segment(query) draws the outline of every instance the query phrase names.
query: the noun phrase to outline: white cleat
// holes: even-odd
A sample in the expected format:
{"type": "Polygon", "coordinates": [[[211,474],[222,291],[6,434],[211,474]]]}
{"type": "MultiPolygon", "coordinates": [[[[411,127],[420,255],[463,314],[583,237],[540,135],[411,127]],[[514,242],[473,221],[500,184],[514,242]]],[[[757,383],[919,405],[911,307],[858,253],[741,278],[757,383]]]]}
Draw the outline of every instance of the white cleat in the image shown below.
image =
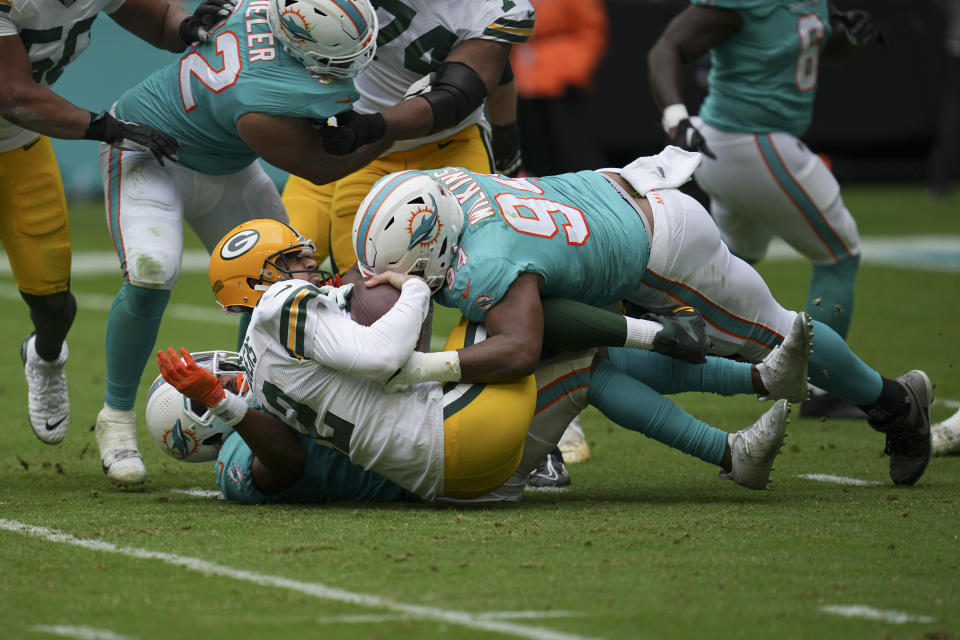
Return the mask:
{"type": "Polygon", "coordinates": [[[789,421],[790,405],[788,401],[780,399],[751,426],[728,436],[732,452],[732,467],[730,471],[721,471],[719,477],[729,479],[744,487],[757,490],[768,489],[770,482],[770,476],[775,458],[780,451],[785,435],[786,426],[789,421]]]}
{"type": "Polygon", "coordinates": [[[940,422],[932,424],[930,429],[931,433],[932,455],[937,456],[960,455],[960,411],[958,411],[950,417],[940,422]]]}
{"type": "Polygon", "coordinates": [[[557,444],[567,465],[588,460],[590,456],[590,450],[578,415],[570,423],[557,444]]]}
{"type": "Polygon", "coordinates": [[[123,488],[144,484],[146,476],[146,470],[137,446],[136,429],[136,415],[134,411],[117,410],[105,405],[98,414],[95,431],[98,445],[101,455],[102,468],[108,479],[123,488]]]}
{"type": "Polygon", "coordinates": [[[799,312],[783,342],[770,352],[756,367],[767,393],[765,398],[776,399],[785,399],[791,402],[801,402],[807,399],[809,394],[808,383],[808,361],[812,348],[813,326],[811,317],[805,312],[799,312]]]}
{"type": "Polygon", "coordinates": [[[36,436],[45,444],[59,444],[64,438],[69,425],[69,401],[64,366],[68,356],[68,348],[64,341],[59,356],[56,361],[47,361],[40,357],[36,350],[36,335],[32,334],[22,341],[21,352],[28,389],[28,413],[31,426],[36,436]]]}

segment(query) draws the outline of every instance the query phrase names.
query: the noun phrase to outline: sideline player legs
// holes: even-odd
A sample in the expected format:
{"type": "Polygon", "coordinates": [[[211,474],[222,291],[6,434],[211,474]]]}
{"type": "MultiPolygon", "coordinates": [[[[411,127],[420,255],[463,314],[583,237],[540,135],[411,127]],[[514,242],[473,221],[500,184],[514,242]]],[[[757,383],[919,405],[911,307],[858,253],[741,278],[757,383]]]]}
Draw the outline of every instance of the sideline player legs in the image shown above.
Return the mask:
{"type": "Polygon", "coordinates": [[[69,401],[64,367],[68,354],[66,338],[76,313],[76,303],[69,287],[71,252],[67,207],[61,177],[49,138],[100,140],[118,147],[146,150],[160,160],[176,158],[177,140],[148,126],[116,119],[105,112],[94,114],[67,101],[48,88],[63,74],[65,67],[86,49],[91,39],[91,25],[102,11],[119,25],[154,46],[177,52],[193,42],[208,38],[206,30],[223,11],[220,0],[204,0],[192,15],[163,0],[83,0],[45,5],[41,10],[29,0],[11,0],[0,5],[0,166],[0,240],[7,254],[19,290],[29,309],[34,332],[23,341],[21,349],[28,389],[28,415],[35,434],[43,443],[56,444],[63,440],[69,425],[69,401]]]}
{"type": "MultiPolygon", "coordinates": [[[[670,146],[657,156],[640,158],[623,168],[523,179],[478,175],[452,166],[430,172],[403,172],[382,178],[356,213],[354,237],[361,271],[371,275],[391,270],[424,272],[440,304],[458,308],[470,321],[483,321],[492,335],[484,343],[458,351],[414,355],[388,384],[389,389],[424,380],[461,381],[493,381],[530,372],[536,365],[544,332],[541,297],[566,297],[598,307],[625,298],[645,309],[669,309],[685,304],[702,313],[714,355],[735,355],[755,363],[782,341],[797,314],[780,307],[757,271],[728,251],[703,206],[676,189],[688,180],[699,163],[701,155],[670,146]],[[410,228],[416,229],[423,243],[411,242],[410,228]],[[422,227],[403,224],[414,219],[430,221],[422,227]],[[445,234],[444,243],[432,243],[433,238],[445,234]],[[416,201],[435,203],[417,209],[416,201]]],[[[911,371],[894,381],[883,377],[857,357],[835,331],[815,320],[818,346],[811,357],[811,381],[854,402],[870,415],[870,426],[885,434],[892,480],[899,484],[914,484],[930,460],[929,408],[933,386],[923,371],[911,371]]]]}
{"type": "Polygon", "coordinates": [[[210,29],[210,42],[200,44],[124,93],[114,107],[118,117],[138,120],[176,136],[180,142],[179,162],[160,165],[150,154],[100,147],[108,225],[125,279],[113,302],[106,325],[106,390],[96,429],[102,464],[108,479],[122,486],[143,484],[147,473],[137,447],[135,401],[143,370],[152,353],[164,310],[180,272],[183,226],[186,221],[209,252],[227,231],[243,220],[266,217],[287,219],[278,192],[258,162],[259,157],[282,169],[324,183],[350,173],[380,153],[384,145],[369,145],[348,156],[332,157],[323,151],[321,139],[313,124],[347,108],[357,96],[351,79],[373,59],[377,29],[375,13],[368,0],[340,3],[329,0],[243,0],[224,21],[210,29]],[[301,27],[312,37],[304,38],[297,25],[307,15],[301,27]],[[296,37],[287,29],[297,27],[296,37]]]}
{"type": "MultiPolygon", "coordinates": [[[[819,62],[844,62],[880,36],[865,11],[839,12],[826,0],[800,4],[754,3],[744,0],[696,1],[672,20],[647,56],[652,94],[663,115],[663,127],[673,144],[706,154],[694,178],[710,197],[711,214],[731,252],[751,264],[765,257],[771,238],[779,236],[813,263],[806,308],[813,318],[830,326],[840,337],[847,338],[853,312],[855,280],[860,260],[860,241],[856,222],[842,200],[839,184],[824,161],[799,140],[811,122],[818,81],[819,62]],[[683,102],[681,66],[710,52],[709,90],[697,116],[690,117],[683,102]]],[[[801,408],[801,416],[865,417],[862,411],[839,397],[817,391],[801,408]]]]}

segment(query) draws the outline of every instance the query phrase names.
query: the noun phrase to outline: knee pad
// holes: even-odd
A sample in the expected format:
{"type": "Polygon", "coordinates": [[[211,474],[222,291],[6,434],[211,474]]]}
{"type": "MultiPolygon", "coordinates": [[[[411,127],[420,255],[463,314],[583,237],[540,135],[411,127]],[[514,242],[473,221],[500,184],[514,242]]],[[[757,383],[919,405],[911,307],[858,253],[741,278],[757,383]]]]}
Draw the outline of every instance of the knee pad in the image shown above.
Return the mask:
{"type": "Polygon", "coordinates": [[[145,289],[172,290],[180,275],[182,251],[177,252],[164,254],[158,252],[154,253],[145,252],[133,255],[128,254],[124,270],[127,281],[135,287],[145,289]]]}

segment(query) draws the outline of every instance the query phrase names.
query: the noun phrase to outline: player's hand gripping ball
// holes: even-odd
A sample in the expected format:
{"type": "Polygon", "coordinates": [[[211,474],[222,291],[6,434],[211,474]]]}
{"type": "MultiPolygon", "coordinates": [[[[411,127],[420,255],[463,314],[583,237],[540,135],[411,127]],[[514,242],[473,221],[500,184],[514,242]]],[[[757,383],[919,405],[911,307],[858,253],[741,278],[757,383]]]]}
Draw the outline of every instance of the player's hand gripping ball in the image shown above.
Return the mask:
{"type": "Polygon", "coordinates": [[[358,283],[354,288],[351,296],[349,309],[352,319],[359,324],[368,326],[372,324],[393,307],[400,295],[400,291],[393,286],[387,283],[380,284],[369,288],[362,283],[358,283]]]}

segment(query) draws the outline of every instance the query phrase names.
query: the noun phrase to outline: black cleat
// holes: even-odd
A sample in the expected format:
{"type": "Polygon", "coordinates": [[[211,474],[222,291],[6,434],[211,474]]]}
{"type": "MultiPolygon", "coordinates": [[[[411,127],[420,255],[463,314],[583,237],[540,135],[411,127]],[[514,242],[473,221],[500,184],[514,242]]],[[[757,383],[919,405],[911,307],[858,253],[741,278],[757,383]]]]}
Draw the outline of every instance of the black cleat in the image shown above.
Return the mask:
{"type": "Polygon", "coordinates": [[[569,475],[561,453],[558,447],[555,447],[530,474],[527,479],[527,488],[565,487],[571,484],[571,479],[569,475]]]}
{"type": "Polygon", "coordinates": [[[908,415],[882,431],[886,434],[885,452],[890,455],[890,476],[894,483],[900,485],[913,485],[923,474],[931,456],[931,437],[929,408],[933,401],[933,385],[928,377],[923,371],[913,370],[895,379],[904,388],[909,406],[908,415]]]}

